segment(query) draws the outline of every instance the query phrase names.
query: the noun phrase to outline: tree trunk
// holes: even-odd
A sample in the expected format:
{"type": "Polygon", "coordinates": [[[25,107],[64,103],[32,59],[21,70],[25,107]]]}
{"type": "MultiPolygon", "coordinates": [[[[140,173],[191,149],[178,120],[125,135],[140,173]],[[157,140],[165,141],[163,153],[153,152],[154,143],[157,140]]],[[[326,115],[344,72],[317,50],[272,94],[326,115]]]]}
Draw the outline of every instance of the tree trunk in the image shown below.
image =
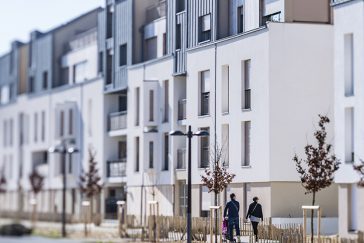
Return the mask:
{"type": "MultiPolygon", "coordinates": [[[[311,210],[311,243],[314,243],[314,210],[311,210]]],[[[313,206],[315,205],[316,193],[317,192],[313,192],[312,205],[313,206]]]]}
{"type": "MultiPolygon", "coordinates": [[[[217,213],[219,211],[215,211],[215,243],[219,242],[218,241],[218,230],[219,232],[218,225],[218,218],[219,214],[218,216],[217,213]]],[[[215,206],[218,206],[218,201],[219,193],[216,193],[215,191],[215,198],[214,196],[215,202],[215,206]]]]}

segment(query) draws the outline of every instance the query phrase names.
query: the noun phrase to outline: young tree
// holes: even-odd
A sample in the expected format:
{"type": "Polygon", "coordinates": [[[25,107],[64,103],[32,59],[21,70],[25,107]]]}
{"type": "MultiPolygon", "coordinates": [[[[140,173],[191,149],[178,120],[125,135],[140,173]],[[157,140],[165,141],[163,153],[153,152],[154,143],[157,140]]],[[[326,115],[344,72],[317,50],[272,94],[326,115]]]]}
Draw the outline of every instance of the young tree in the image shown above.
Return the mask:
{"type": "MultiPolygon", "coordinates": [[[[236,174],[229,173],[225,165],[227,161],[224,161],[224,151],[223,147],[216,146],[216,150],[211,155],[211,160],[212,166],[205,169],[205,173],[201,177],[202,183],[208,188],[208,192],[214,192],[214,196],[215,206],[217,206],[219,202],[218,198],[220,194],[232,181],[236,174]]],[[[215,225],[216,229],[215,234],[215,240],[217,243],[217,234],[218,220],[215,216],[215,225]]]]}
{"type": "MultiPolygon", "coordinates": [[[[316,140],[317,144],[315,145],[306,145],[304,149],[306,157],[305,159],[300,159],[296,154],[293,159],[296,165],[297,172],[299,173],[302,185],[306,190],[305,194],[312,194],[312,205],[315,205],[316,201],[316,194],[320,191],[330,186],[333,182],[334,178],[334,174],[339,168],[340,162],[332,152],[332,145],[326,142],[327,136],[326,125],[330,122],[329,118],[326,116],[319,115],[319,129],[314,132],[314,136],[316,140]]],[[[311,212],[311,243],[313,243],[313,209],[311,212]]]]}
{"type": "MultiPolygon", "coordinates": [[[[29,179],[30,183],[34,198],[34,200],[36,200],[38,193],[42,191],[44,184],[44,176],[39,173],[36,169],[33,169],[32,173],[29,175],[29,179]]],[[[35,225],[37,217],[37,208],[36,201],[34,201],[32,216],[33,226],[35,225]]]]}
{"type": "Polygon", "coordinates": [[[364,161],[361,161],[361,164],[357,165],[354,165],[354,169],[359,173],[360,177],[360,179],[358,183],[358,186],[363,187],[364,187],[364,161]]]}
{"type": "Polygon", "coordinates": [[[80,176],[80,181],[79,186],[81,191],[86,197],[90,202],[91,218],[92,222],[94,220],[93,209],[93,203],[95,196],[99,195],[102,189],[101,181],[101,177],[99,175],[99,171],[97,167],[97,162],[95,161],[96,153],[91,147],[90,147],[88,151],[89,155],[88,172],[82,172],[80,176]]]}

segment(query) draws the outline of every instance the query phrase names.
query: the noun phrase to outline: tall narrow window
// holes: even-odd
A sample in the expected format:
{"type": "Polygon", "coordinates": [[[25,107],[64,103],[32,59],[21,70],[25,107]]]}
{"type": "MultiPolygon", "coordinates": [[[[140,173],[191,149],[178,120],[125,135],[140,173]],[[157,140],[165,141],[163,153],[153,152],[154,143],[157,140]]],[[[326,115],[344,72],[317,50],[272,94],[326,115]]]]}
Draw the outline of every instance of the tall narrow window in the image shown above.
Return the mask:
{"type": "Polygon", "coordinates": [[[69,135],[73,135],[73,119],[74,121],[73,115],[74,117],[73,110],[71,109],[69,110],[68,125],[68,133],[69,135]]]}
{"type": "Polygon", "coordinates": [[[145,40],[145,51],[144,55],[145,59],[144,60],[146,61],[151,60],[157,58],[158,55],[157,50],[158,47],[157,42],[157,37],[153,37],[145,40]]]}
{"type": "Polygon", "coordinates": [[[13,144],[13,119],[10,119],[9,122],[9,145],[12,146],[13,144]]]}
{"type": "Polygon", "coordinates": [[[113,32],[114,20],[113,22],[114,7],[113,5],[109,5],[107,6],[106,21],[106,38],[112,38],[113,36],[113,32]]]}
{"type": "Polygon", "coordinates": [[[242,147],[241,149],[242,153],[242,166],[249,166],[250,164],[250,154],[251,134],[251,123],[250,121],[246,121],[242,123],[242,133],[241,138],[242,136],[242,143],[241,141],[242,147]]]}
{"type": "Polygon", "coordinates": [[[243,89],[242,96],[242,108],[245,109],[251,109],[251,90],[250,86],[251,72],[251,61],[250,59],[242,62],[242,91],[243,89]]]}
{"type": "Polygon", "coordinates": [[[182,40],[181,36],[182,34],[182,28],[181,24],[177,24],[176,27],[176,50],[177,50],[181,49],[182,43],[181,44],[182,40]]]}
{"type": "Polygon", "coordinates": [[[59,133],[60,137],[63,137],[64,135],[64,111],[61,111],[60,114],[60,118],[59,123],[60,121],[59,133]]]}
{"type": "Polygon", "coordinates": [[[31,93],[35,92],[35,84],[34,77],[32,76],[30,77],[29,78],[29,88],[28,89],[29,93],[31,93]]]}
{"type": "Polygon", "coordinates": [[[354,162],[354,115],[354,109],[351,107],[345,109],[345,162],[350,162],[348,163],[354,162]]]}
{"type": "Polygon", "coordinates": [[[229,111],[229,67],[230,66],[226,65],[222,67],[222,77],[221,81],[222,91],[221,95],[222,103],[222,113],[228,113],[229,111]]]}
{"type": "Polygon", "coordinates": [[[106,67],[106,84],[110,84],[112,83],[112,79],[113,77],[112,78],[113,73],[112,75],[113,65],[113,55],[111,50],[109,50],[108,52],[107,50],[106,67]]]}
{"type": "Polygon", "coordinates": [[[352,96],[354,93],[354,57],[353,52],[354,54],[353,34],[345,34],[344,39],[344,65],[345,85],[345,96],[352,96]]]}
{"type": "Polygon", "coordinates": [[[163,55],[166,55],[167,53],[167,44],[166,33],[163,33],[163,55]]]}
{"type": "Polygon", "coordinates": [[[119,66],[125,66],[127,63],[127,44],[122,44],[124,45],[120,45],[119,50],[119,66]]]}
{"type": "Polygon", "coordinates": [[[209,106],[210,88],[210,71],[204,71],[200,73],[200,115],[208,115],[209,113],[209,106]]]}
{"type": "Polygon", "coordinates": [[[165,81],[164,82],[164,116],[163,120],[164,122],[168,122],[169,114],[169,81],[167,80],[165,81]]]}
{"type": "Polygon", "coordinates": [[[128,111],[127,110],[127,95],[125,94],[123,94],[119,96],[119,111],[122,112],[128,111]]]}
{"type": "Polygon", "coordinates": [[[41,139],[43,143],[45,140],[45,122],[46,124],[45,119],[45,111],[42,111],[41,116],[41,139]]]}
{"type": "Polygon", "coordinates": [[[34,142],[37,142],[38,138],[38,115],[36,112],[34,115],[34,142]]]}
{"type": "Polygon", "coordinates": [[[70,79],[69,74],[70,76],[69,72],[70,73],[69,71],[69,67],[63,67],[61,70],[61,83],[64,84],[68,84],[69,82],[69,77],[70,79]]]}
{"type": "Polygon", "coordinates": [[[168,133],[165,133],[164,136],[164,159],[163,157],[164,161],[162,169],[165,170],[165,171],[169,169],[169,137],[168,133]]]}
{"type": "Polygon", "coordinates": [[[180,181],[178,181],[179,193],[179,216],[184,216],[186,215],[187,203],[187,188],[186,181],[182,180],[180,181]]]}
{"type": "Polygon", "coordinates": [[[176,2],[176,13],[177,13],[181,12],[185,10],[185,0],[175,0],[176,2]]]}
{"type": "Polygon", "coordinates": [[[149,93],[149,121],[154,121],[154,90],[150,90],[149,93]]]}
{"type": "MultiPolygon", "coordinates": [[[[205,168],[209,167],[209,147],[210,145],[209,136],[205,136],[200,138],[200,168],[205,168]]],[[[209,128],[208,127],[206,128],[201,128],[200,130],[206,131],[209,132],[209,128]]]]}
{"type": "Polygon", "coordinates": [[[222,127],[222,139],[221,143],[222,155],[221,159],[224,166],[229,166],[229,124],[223,124],[222,127]]]}
{"type": "Polygon", "coordinates": [[[207,187],[205,186],[200,186],[200,193],[201,201],[200,199],[201,204],[200,209],[200,217],[209,217],[210,207],[211,203],[211,199],[209,191],[207,187]]]}
{"type": "Polygon", "coordinates": [[[90,137],[92,136],[93,124],[92,122],[93,118],[93,114],[92,99],[89,99],[88,102],[88,133],[90,137]]]}
{"type": "Polygon", "coordinates": [[[139,172],[140,168],[140,141],[139,137],[136,137],[135,140],[135,171],[138,172],[139,172]]]}
{"type": "Polygon", "coordinates": [[[211,14],[209,14],[199,17],[199,42],[201,42],[211,40],[211,14]]]}
{"type": "Polygon", "coordinates": [[[119,141],[118,144],[118,158],[122,160],[126,159],[127,157],[127,142],[125,141],[119,141]]]}
{"type": "Polygon", "coordinates": [[[239,7],[238,6],[237,21],[238,21],[237,25],[238,29],[238,33],[240,33],[244,32],[244,23],[245,25],[244,20],[244,5],[243,5],[239,7]]]}
{"type": "Polygon", "coordinates": [[[48,86],[48,72],[46,71],[43,72],[42,88],[43,90],[47,90],[48,86]]]}
{"type": "Polygon", "coordinates": [[[103,57],[104,59],[103,55],[103,52],[101,51],[99,52],[98,63],[98,72],[101,73],[103,72],[103,57]]]}
{"type": "Polygon", "coordinates": [[[140,120],[140,89],[138,86],[135,91],[136,92],[135,99],[136,99],[135,106],[136,106],[135,109],[135,125],[138,126],[139,126],[140,120]]]}
{"type": "Polygon", "coordinates": [[[154,144],[151,140],[149,143],[149,169],[153,169],[154,167],[154,144]]]}

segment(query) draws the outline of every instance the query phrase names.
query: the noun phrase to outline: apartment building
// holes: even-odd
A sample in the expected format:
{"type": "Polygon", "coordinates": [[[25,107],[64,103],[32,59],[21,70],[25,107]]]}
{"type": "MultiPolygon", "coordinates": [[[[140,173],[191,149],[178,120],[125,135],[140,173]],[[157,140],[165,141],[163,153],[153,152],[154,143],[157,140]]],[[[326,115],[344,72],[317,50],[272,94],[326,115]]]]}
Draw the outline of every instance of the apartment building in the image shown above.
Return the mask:
{"type": "MultiPolygon", "coordinates": [[[[24,176],[14,171],[14,180],[7,185],[13,188],[7,195],[9,204],[17,195],[17,177],[25,182],[33,161],[47,157],[48,170],[47,189],[44,197],[48,207],[58,205],[48,212],[59,212],[59,178],[52,173],[58,156],[45,153],[46,149],[65,138],[80,148],[81,153],[73,155],[79,166],[69,184],[69,201],[67,205],[69,212],[76,215],[80,207],[80,197],[76,183],[82,165],[87,165],[87,148],[91,143],[97,150],[97,159],[104,187],[100,201],[100,211],[106,219],[116,217],[116,200],[127,200],[127,214],[135,215],[139,222],[146,223],[149,201],[157,200],[165,215],[184,215],[187,200],[186,183],[186,162],[187,154],[185,137],[169,137],[170,130],[185,130],[190,124],[194,131],[201,129],[209,131],[210,137],[192,139],[193,216],[207,216],[213,197],[201,183],[201,175],[210,164],[215,144],[224,149],[224,165],[236,175],[232,184],[221,194],[220,203],[225,203],[230,193],[234,191],[242,205],[241,216],[245,214],[246,208],[254,196],[258,196],[263,206],[265,216],[281,222],[298,220],[302,217],[301,206],[310,203],[310,196],[304,194],[292,158],[295,152],[302,156],[304,146],[313,140],[312,136],[319,113],[333,117],[334,101],[333,28],[331,24],[331,9],[328,0],[259,0],[105,0],[105,9],[99,9],[48,33],[33,32],[30,44],[13,43],[11,53],[0,58],[1,113],[0,121],[3,125],[4,143],[0,155],[4,164],[10,164],[10,160],[21,161],[22,166],[13,164],[24,176]],[[42,121],[43,113],[35,115],[33,109],[45,110],[46,123],[45,143],[41,146],[32,141],[25,145],[9,146],[8,133],[21,134],[16,125],[24,113],[25,125],[35,131],[35,121],[42,121]],[[92,39],[87,46],[65,51],[64,44],[79,46],[77,39],[92,39]],[[19,77],[8,71],[12,54],[17,58],[19,77]],[[12,158],[20,149],[24,151],[23,159],[12,158]],[[77,135],[71,136],[66,133],[70,126],[77,135]],[[83,72],[83,78],[73,77],[77,72],[83,72]],[[84,29],[76,36],[74,29],[84,29]],[[70,117],[74,119],[73,126],[69,121],[70,117]]],[[[336,231],[338,209],[338,189],[335,185],[319,193],[317,201],[324,209],[324,215],[336,231]]],[[[334,121],[329,128],[330,135],[334,133],[334,121]]]]}
{"type": "Polygon", "coordinates": [[[363,77],[363,70],[361,66],[364,60],[362,54],[361,56],[363,39],[363,22],[358,20],[363,18],[364,3],[361,1],[332,1],[334,20],[334,67],[335,95],[335,151],[342,162],[340,170],[336,173],[336,182],[339,186],[339,230],[341,235],[351,235],[357,231],[364,231],[364,208],[363,204],[364,196],[364,188],[358,188],[357,183],[359,179],[358,175],[353,169],[353,164],[360,162],[364,156],[361,148],[363,144],[363,140],[361,136],[363,119],[363,106],[362,102],[363,92],[363,85],[361,81],[363,77]]]}
{"type": "MultiPolygon", "coordinates": [[[[301,217],[301,205],[310,203],[310,198],[301,187],[292,159],[294,152],[301,153],[307,141],[312,141],[313,125],[319,113],[333,116],[333,68],[331,12],[329,1],[235,1],[202,0],[196,1],[171,0],[163,1],[117,1],[107,0],[104,12],[99,14],[99,55],[105,79],[105,103],[114,104],[114,108],[105,108],[105,115],[109,117],[108,148],[114,149],[113,154],[119,155],[117,168],[126,169],[112,180],[125,186],[128,214],[135,215],[140,222],[145,222],[148,211],[148,201],[157,200],[166,215],[183,215],[186,207],[186,141],[181,137],[169,137],[168,132],[172,130],[185,130],[189,124],[194,130],[207,129],[211,135],[207,138],[194,138],[192,147],[193,185],[193,216],[207,216],[214,197],[201,184],[200,176],[210,164],[210,156],[216,143],[225,149],[225,165],[237,175],[233,183],[221,196],[221,203],[226,202],[229,192],[235,192],[243,206],[242,215],[253,196],[259,196],[264,207],[264,214],[279,220],[301,217]]],[[[336,219],[337,215],[337,186],[332,187],[320,193],[318,201],[324,208],[324,217],[336,219]]],[[[329,130],[333,132],[332,123],[329,130]]]]}
{"type": "MultiPolygon", "coordinates": [[[[44,33],[36,31],[32,32],[29,43],[13,42],[11,51],[0,58],[0,77],[1,97],[0,118],[2,142],[0,152],[2,173],[6,175],[7,185],[7,191],[2,197],[2,210],[9,212],[27,212],[31,210],[30,201],[33,197],[29,181],[29,174],[35,169],[45,176],[44,187],[37,197],[38,211],[45,214],[56,215],[61,213],[62,193],[62,177],[61,156],[47,153],[50,147],[58,145],[63,141],[69,146],[76,146],[80,152],[67,156],[66,161],[67,187],[67,214],[76,215],[80,212],[81,204],[81,195],[79,191],[79,176],[82,170],[87,169],[88,153],[88,147],[93,146],[97,152],[97,161],[103,161],[103,146],[104,126],[102,116],[96,116],[103,112],[103,80],[97,73],[97,16],[101,9],[95,9],[61,26],[44,33]]],[[[99,171],[103,173],[102,166],[99,171]]]]}

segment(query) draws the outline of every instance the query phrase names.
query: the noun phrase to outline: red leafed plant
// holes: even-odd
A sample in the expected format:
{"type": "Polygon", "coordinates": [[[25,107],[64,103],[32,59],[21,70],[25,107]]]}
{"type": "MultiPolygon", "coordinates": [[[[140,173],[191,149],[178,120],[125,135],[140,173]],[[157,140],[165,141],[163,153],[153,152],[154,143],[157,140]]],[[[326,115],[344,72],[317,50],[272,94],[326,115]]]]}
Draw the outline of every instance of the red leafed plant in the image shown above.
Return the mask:
{"type": "MultiPolygon", "coordinates": [[[[327,136],[326,126],[330,121],[328,117],[326,116],[319,115],[319,129],[314,132],[314,136],[316,140],[317,144],[315,145],[306,145],[304,149],[306,157],[305,159],[300,159],[296,154],[293,159],[294,163],[295,161],[297,172],[299,173],[302,185],[306,190],[305,194],[312,194],[312,205],[315,205],[316,193],[328,187],[333,183],[335,171],[338,171],[340,163],[336,156],[332,152],[332,145],[326,142],[327,136]]],[[[313,209],[311,212],[311,242],[313,242],[313,209]]]]}
{"type": "Polygon", "coordinates": [[[358,172],[360,176],[360,180],[359,180],[358,184],[360,187],[364,187],[364,161],[361,161],[361,164],[357,165],[354,165],[354,169],[358,172]]]}

